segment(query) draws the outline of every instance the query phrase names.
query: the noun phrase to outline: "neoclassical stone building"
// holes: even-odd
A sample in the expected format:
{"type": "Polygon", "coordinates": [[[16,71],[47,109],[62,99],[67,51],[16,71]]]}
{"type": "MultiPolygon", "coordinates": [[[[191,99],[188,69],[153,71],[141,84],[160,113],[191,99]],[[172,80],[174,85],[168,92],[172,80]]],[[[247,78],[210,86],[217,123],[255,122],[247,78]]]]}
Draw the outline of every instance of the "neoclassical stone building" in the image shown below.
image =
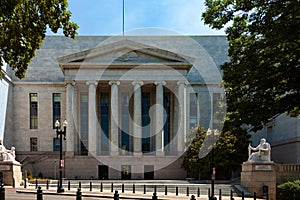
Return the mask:
{"type": "MultiPolygon", "coordinates": [[[[98,36],[92,37],[84,36],[74,40],[58,36],[48,36],[30,65],[25,79],[19,81],[9,69],[4,73],[0,83],[1,104],[5,109],[0,109],[0,134],[4,135],[4,143],[6,147],[16,146],[17,160],[23,164],[22,170],[30,169],[36,177],[40,173],[47,177],[58,178],[60,141],[56,137],[55,120],[62,122],[66,119],[68,123],[66,138],[63,142],[63,174],[65,178],[102,179],[181,179],[187,177],[182,165],[182,155],[188,142],[188,134],[191,128],[200,124],[207,128],[222,128],[219,117],[220,109],[218,105],[224,99],[224,90],[220,88],[221,76],[219,66],[228,59],[227,55],[228,43],[225,36],[142,36],[110,37],[98,36]]],[[[289,118],[282,114],[276,118],[261,131],[253,135],[253,146],[264,136],[272,147],[272,160],[277,163],[300,163],[299,156],[300,118],[289,118]]]]}
{"type": "Polygon", "coordinates": [[[226,56],[228,44],[225,36],[160,36],[92,37],[84,36],[74,40],[58,36],[48,36],[30,65],[25,80],[19,80],[14,77],[12,71],[7,73],[11,77],[8,95],[4,140],[6,146],[16,146],[17,159],[23,164],[23,171],[28,168],[36,175],[40,173],[48,177],[58,177],[60,140],[56,137],[55,121],[59,120],[62,124],[65,118],[68,122],[66,138],[63,143],[64,161],[63,175],[67,178],[122,179],[181,179],[187,177],[182,165],[182,154],[186,147],[188,133],[191,128],[201,124],[207,128],[217,127],[219,120],[214,118],[217,108],[217,102],[225,96],[220,84],[221,78],[219,67],[227,58],[226,56]]]}

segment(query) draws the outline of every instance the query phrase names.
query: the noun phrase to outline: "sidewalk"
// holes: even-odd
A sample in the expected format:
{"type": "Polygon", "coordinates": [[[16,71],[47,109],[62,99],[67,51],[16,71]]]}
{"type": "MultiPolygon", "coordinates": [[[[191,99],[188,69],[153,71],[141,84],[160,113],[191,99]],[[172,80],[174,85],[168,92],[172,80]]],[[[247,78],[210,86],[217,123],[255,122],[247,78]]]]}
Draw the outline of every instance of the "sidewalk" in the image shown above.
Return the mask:
{"type": "MultiPolygon", "coordinates": [[[[186,199],[187,200],[191,199],[191,196],[194,195],[197,200],[208,200],[208,196],[206,195],[202,195],[202,193],[200,197],[197,197],[197,194],[190,194],[189,196],[181,194],[180,193],[177,197],[174,193],[168,193],[168,196],[161,192],[157,192],[158,199],[167,200],[182,200],[186,199]]],[[[119,197],[121,199],[138,199],[143,200],[152,199],[153,193],[149,192],[145,194],[141,191],[137,191],[133,194],[132,191],[127,191],[125,190],[123,194],[121,191],[118,191],[119,197]]],[[[89,189],[83,189],[81,190],[82,194],[82,197],[86,197],[107,198],[112,198],[112,200],[114,196],[114,192],[113,192],[106,190],[102,192],[98,191],[89,191],[89,189]]],[[[22,188],[21,188],[16,191],[19,193],[30,193],[35,194],[37,190],[35,188],[31,187],[26,189],[22,188]]],[[[48,189],[42,188],[43,192],[43,195],[58,195],[58,194],[55,189],[51,188],[47,190],[48,189]]],[[[77,190],[73,188],[70,189],[72,190],[66,190],[66,188],[64,193],[59,193],[59,195],[63,195],[74,196],[75,198],[77,190]]],[[[221,200],[230,200],[230,196],[223,196],[222,195],[221,200]]],[[[242,198],[243,197],[234,197],[235,200],[241,200],[242,198]]],[[[253,200],[253,198],[244,198],[246,200],[253,200]]],[[[217,199],[219,200],[219,198],[216,194],[217,199]]],[[[259,200],[259,198],[256,199],[259,200]]]]}

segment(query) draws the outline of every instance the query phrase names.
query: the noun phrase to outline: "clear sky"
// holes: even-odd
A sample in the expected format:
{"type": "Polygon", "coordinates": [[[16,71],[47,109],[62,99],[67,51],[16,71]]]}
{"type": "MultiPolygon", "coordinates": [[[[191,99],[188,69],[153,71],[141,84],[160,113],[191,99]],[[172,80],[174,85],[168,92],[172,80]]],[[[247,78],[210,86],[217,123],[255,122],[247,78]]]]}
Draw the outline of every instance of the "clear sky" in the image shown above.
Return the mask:
{"type": "MultiPolygon", "coordinates": [[[[224,35],[224,30],[214,30],[205,25],[201,19],[201,15],[204,10],[204,0],[125,0],[125,35],[128,35],[134,33],[149,35],[162,34],[172,34],[174,33],[182,35],[224,35]],[[167,30],[166,32],[160,30],[158,34],[156,29],[167,30]],[[156,31],[152,32],[149,28],[155,28],[156,31]],[[137,32],[136,29],[144,30],[144,32],[137,32]]],[[[72,20],[76,22],[80,27],[78,31],[79,35],[121,35],[123,28],[122,24],[123,8],[123,0],[69,0],[69,9],[72,13],[72,20]]],[[[48,35],[53,33],[47,32],[48,35]]]]}

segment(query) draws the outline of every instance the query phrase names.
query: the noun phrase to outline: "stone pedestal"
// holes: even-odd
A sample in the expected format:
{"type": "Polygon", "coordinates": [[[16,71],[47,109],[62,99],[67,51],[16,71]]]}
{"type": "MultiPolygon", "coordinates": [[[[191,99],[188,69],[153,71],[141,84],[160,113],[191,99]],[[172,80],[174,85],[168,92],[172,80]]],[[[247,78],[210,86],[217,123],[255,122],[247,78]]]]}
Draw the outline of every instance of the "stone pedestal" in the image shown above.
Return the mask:
{"type": "Polygon", "coordinates": [[[15,187],[19,187],[21,185],[22,179],[21,165],[19,162],[13,161],[1,161],[0,164],[0,175],[2,172],[3,180],[4,184],[9,186],[13,186],[14,183],[15,185],[15,187]]]}
{"type": "Polygon", "coordinates": [[[258,197],[262,197],[264,195],[263,190],[263,186],[268,186],[268,190],[269,198],[271,200],[276,200],[276,171],[275,164],[272,162],[246,162],[242,164],[241,180],[241,184],[253,195],[255,191],[258,197]]]}

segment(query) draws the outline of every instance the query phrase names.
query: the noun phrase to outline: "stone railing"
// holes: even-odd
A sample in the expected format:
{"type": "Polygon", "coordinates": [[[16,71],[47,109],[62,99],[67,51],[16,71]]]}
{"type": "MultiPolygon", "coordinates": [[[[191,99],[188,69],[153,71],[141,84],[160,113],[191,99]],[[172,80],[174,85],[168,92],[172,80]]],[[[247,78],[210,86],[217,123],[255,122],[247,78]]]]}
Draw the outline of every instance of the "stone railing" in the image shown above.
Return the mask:
{"type": "Polygon", "coordinates": [[[276,166],[276,170],[279,172],[300,172],[300,164],[277,164],[276,166]]]}
{"type": "Polygon", "coordinates": [[[277,184],[280,184],[288,181],[292,181],[295,180],[300,179],[300,164],[276,164],[276,172],[277,184]]]}

